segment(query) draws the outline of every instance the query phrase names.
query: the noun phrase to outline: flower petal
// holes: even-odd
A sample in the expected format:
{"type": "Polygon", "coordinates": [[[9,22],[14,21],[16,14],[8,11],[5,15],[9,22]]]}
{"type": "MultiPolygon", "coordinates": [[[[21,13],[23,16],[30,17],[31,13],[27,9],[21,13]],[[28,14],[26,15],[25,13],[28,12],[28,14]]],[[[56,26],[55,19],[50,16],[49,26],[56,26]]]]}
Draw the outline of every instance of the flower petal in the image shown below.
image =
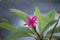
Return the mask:
{"type": "Polygon", "coordinates": [[[37,20],[37,16],[33,16],[32,20],[35,21],[37,20]]]}
{"type": "Polygon", "coordinates": [[[35,21],[33,25],[35,26],[33,27],[36,27],[37,23],[35,21]]]}
{"type": "Polygon", "coordinates": [[[37,19],[37,17],[35,16],[32,17],[32,20],[28,15],[27,18],[27,22],[28,23],[24,24],[28,26],[28,28],[34,27],[32,26],[36,27],[36,22],[35,22],[37,19]]]}
{"type": "Polygon", "coordinates": [[[28,20],[32,20],[31,19],[28,15],[27,18],[28,20]]]}
{"type": "Polygon", "coordinates": [[[58,10],[57,13],[60,14],[60,10],[58,10]]]}
{"type": "Polygon", "coordinates": [[[27,24],[29,24],[31,20],[31,19],[28,15],[27,17],[27,24]]]}

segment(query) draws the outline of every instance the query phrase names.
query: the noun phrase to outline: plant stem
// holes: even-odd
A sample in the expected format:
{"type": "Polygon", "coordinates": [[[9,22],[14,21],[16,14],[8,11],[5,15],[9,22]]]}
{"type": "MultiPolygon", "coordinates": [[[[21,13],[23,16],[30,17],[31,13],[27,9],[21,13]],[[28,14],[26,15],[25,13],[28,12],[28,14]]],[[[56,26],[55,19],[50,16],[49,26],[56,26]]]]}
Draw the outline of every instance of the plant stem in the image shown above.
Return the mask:
{"type": "Polygon", "coordinates": [[[50,40],[51,40],[55,29],[59,21],[60,17],[60,15],[53,29],[52,30],[51,35],[49,39],[50,40]]]}
{"type": "Polygon", "coordinates": [[[37,32],[35,27],[33,27],[34,30],[38,36],[39,38],[40,36],[38,32],[37,32]]]}
{"type": "Polygon", "coordinates": [[[34,31],[36,32],[37,36],[36,40],[43,40],[43,34],[40,35],[36,30],[36,27],[33,27],[34,31]]]}

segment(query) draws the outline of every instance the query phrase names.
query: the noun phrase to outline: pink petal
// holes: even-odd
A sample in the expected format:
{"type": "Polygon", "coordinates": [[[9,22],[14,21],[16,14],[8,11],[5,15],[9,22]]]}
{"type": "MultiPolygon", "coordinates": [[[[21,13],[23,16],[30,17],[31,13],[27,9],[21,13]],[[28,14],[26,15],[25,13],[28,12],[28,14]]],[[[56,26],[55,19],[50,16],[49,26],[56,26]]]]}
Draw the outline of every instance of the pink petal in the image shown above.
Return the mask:
{"type": "Polygon", "coordinates": [[[30,28],[32,27],[28,24],[25,24],[23,25],[29,28],[30,28]]]}
{"type": "Polygon", "coordinates": [[[28,28],[31,28],[33,26],[28,26],[28,28]]]}
{"type": "Polygon", "coordinates": [[[32,20],[35,21],[37,20],[37,16],[33,16],[32,20]]]}
{"type": "Polygon", "coordinates": [[[27,23],[29,24],[31,19],[28,15],[27,18],[27,23]]]}
{"type": "Polygon", "coordinates": [[[32,26],[28,24],[27,27],[29,28],[33,27],[32,26]]]}
{"type": "Polygon", "coordinates": [[[28,16],[27,17],[27,24],[23,24],[26,25],[27,25],[28,28],[31,28],[33,25],[35,28],[37,23],[35,21],[37,20],[37,16],[33,16],[32,19],[28,16]]]}
{"type": "Polygon", "coordinates": [[[60,14],[60,10],[58,10],[57,13],[60,14]]]}
{"type": "Polygon", "coordinates": [[[32,19],[28,16],[27,15],[27,20],[30,21],[32,19]]]}
{"type": "Polygon", "coordinates": [[[31,20],[32,19],[28,16],[27,15],[27,20],[31,20]]]}
{"type": "Polygon", "coordinates": [[[32,25],[34,25],[35,28],[37,24],[36,22],[32,25]]]}

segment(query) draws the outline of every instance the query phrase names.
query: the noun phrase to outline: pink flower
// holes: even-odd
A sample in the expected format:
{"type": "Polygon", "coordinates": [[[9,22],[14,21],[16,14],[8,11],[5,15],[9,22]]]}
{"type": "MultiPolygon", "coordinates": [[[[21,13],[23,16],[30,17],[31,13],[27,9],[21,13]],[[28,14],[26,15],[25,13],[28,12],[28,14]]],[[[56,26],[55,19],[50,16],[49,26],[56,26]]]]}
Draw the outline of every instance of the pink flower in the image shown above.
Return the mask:
{"type": "Polygon", "coordinates": [[[24,25],[28,25],[28,28],[35,27],[36,27],[36,23],[37,17],[35,16],[34,15],[31,19],[28,15],[27,18],[27,23],[24,25]]]}
{"type": "Polygon", "coordinates": [[[57,13],[60,14],[60,10],[58,10],[57,13]]]}

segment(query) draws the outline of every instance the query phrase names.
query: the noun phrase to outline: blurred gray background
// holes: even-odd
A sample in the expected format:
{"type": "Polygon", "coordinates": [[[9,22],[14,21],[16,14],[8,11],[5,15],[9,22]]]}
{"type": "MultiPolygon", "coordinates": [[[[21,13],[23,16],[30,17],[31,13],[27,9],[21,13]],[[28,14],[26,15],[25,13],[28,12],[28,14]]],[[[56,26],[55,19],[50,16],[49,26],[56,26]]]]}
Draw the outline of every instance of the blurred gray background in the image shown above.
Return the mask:
{"type": "MultiPolygon", "coordinates": [[[[12,14],[9,10],[10,9],[19,9],[25,12],[29,15],[33,15],[35,5],[36,6],[38,6],[42,14],[47,14],[50,10],[54,9],[55,10],[59,10],[60,8],[60,0],[0,0],[0,16],[2,16],[6,19],[8,19],[11,24],[15,26],[18,26],[20,23],[19,24],[20,20],[17,16],[12,14]]],[[[2,40],[4,40],[5,39],[7,35],[9,35],[11,31],[6,29],[0,29],[0,35],[2,38],[2,40]],[[2,30],[2,34],[1,32],[2,30]]],[[[28,39],[33,40],[35,39],[31,38],[27,38],[29,39],[25,38],[23,39],[19,39],[22,40],[30,40],[28,39]]]]}

